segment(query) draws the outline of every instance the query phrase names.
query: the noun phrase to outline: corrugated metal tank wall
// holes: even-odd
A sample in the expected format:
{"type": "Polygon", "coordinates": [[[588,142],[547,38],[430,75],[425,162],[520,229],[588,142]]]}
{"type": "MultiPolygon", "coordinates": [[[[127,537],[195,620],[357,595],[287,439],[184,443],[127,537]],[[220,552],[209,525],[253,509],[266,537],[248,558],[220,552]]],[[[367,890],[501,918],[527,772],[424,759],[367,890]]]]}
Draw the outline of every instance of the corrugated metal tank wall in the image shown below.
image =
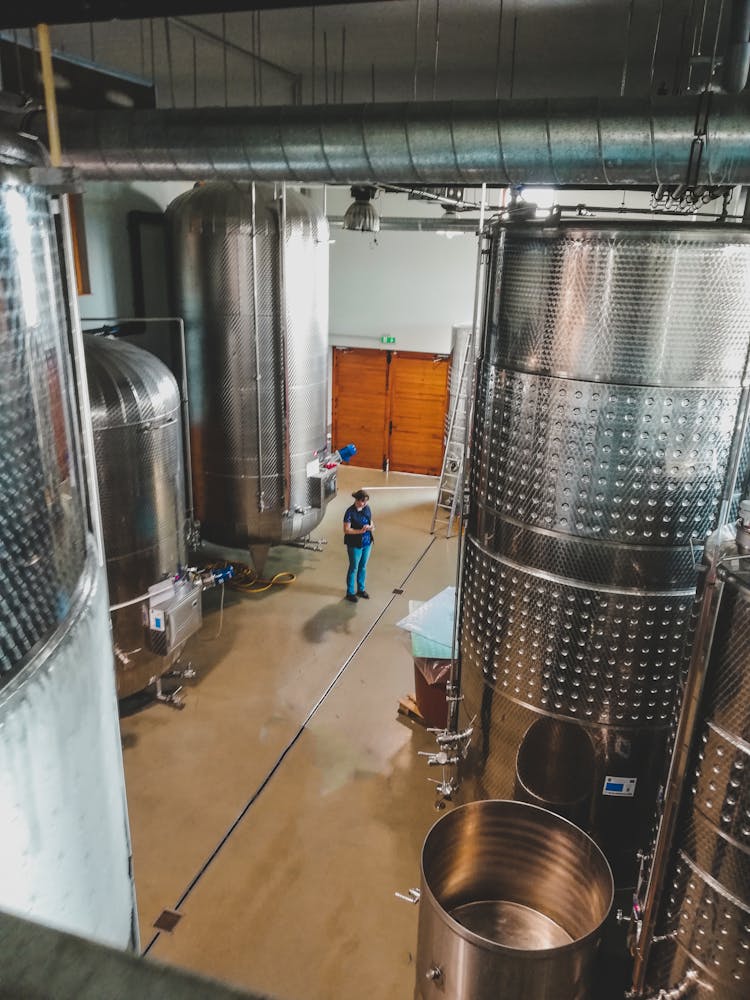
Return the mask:
{"type": "Polygon", "coordinates": [[[321,480],[307,475],[307,464],[326,452],[328,395],[328,225],[311,201],[296,192],[286,191],[286,207],[271,185],[218,183],[200,185],[175,200],[167,210],[172,247],[177,310],[185,319],[191,415],[191,437],[196,509],[205,539],[219,545],[236,548],[289,541],[309,533],[322,519],[328,497],[321,498],[321,480]]]}
{"type": "MultiPolygon", "coordinates": [[[[0,167],[0,555],[0,813],[2,829],[0,856],[0,907],[123,948],[134,942],[135,910],[105,577],[88,542],[81,493],[79,449],[71,407],[72,390],[54,223],[49,198],[24,169],[0,167]]],[[[0,165],[3,159],[5,137],[0,137],[0,165]]]]}
{"type": "Polygon", "coordinates": [[[146,641],[143,601],[128,605],[159,581],[173,577],[187,565],[185,492],[179,390],[169,369],[151,354],[125,342],[90,335],[85,338],[86,363],[93,424],[104,541],[111,605],[129,604],[112,612],[117,691],[120,698],[140,690],[171,667],[174,657],[163,657],[151,652],[146,641]]]}
{"type": "Polygon", "coordinates": [[[606,853],[620,888],[635,883],[637,850],[648,845],[680,679],[689,653],[695,579],[693,542],[702,540],[715,525],[730,464],[750,341],[750,237],[730,227],[565,225],[549,228],[531,225],[494,229],[490,285],[472,448],[471,502],[461,594],[461,689],[466,720],[474,719],[475,731],[464,776],[465,798],[516,797],[552,808],[594,834],[606,853]]]}

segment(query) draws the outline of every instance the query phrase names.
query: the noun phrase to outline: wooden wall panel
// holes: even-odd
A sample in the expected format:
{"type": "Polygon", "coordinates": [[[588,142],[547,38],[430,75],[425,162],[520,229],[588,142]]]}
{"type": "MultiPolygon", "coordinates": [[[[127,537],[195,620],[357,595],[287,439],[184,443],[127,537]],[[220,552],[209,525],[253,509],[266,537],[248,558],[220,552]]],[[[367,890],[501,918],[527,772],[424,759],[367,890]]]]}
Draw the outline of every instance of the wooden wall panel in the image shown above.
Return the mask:
{"type": "Polygon", "coordinates": [[[358,452],[351,465],[439,476],[443,454],[443,439],[449,392],[449,359],[443,356],[419,353],[360,349],[335,348],[333,354],[333,447],[337,448],[350,442],[356,444],[358,452]]]}
{"type": "Polygon", "coordinates": [[[443,454],[444,421],[448,405],[448,383],[449,363],[446,357],[394,352],[390,369],[390,435],[389,456],[391,470],[439,476],[441,470],[443,454]]]}
{"type": "Polygon", "coordinates": [[[387,352],[376,350],[335,348],[333,354],[333,406],[332,433],[334,449],[353,442],[357,448],[357,454],[350,464],[359,467],[384,469],[387,458],[387,373],[388,363],[387,352]]]}

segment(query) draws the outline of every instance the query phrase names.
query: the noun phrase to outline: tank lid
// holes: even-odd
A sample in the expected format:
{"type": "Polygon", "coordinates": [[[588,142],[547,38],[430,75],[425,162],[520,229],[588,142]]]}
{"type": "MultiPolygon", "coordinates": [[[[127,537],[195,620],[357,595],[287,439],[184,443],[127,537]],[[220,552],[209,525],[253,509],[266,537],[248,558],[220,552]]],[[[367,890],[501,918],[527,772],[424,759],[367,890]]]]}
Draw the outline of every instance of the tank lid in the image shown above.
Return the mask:
{"type": "Polygon", "coordinates": [[[120,426],[130,426],[173,417],[180,404],[179,390],[175,379],[166,365],[151,353],[124,341],[87,334],[84,339],[88,383],[91,402],[92,420],[95,430],[102,430],[120,426]]]}
{"type": "Polygon", "coordinates": [[[8,167],[23,167],[40,166],[45,164],[47,159],[44,147],[36,140],[30,136],[0,127],[0,165],[8,167]]]}
{"type": "Polygon", "coordinates": [[[641,236],[652,239],[660,237],[710,242],[715,244],[728,243],[750,243],[750,228],[744,225],[731,224],[717,225],[715,221],[691,221],[680,222],[671,218],[667,221],[662,218],[646,219],[597,218],[593,219],[563,219],[553,222],[548,219],[511,221],[497,218],[490,223],[493,230],[505,232],[511,236],[534,236],[541,239],[556,239],[567,234],[593,237],[600,235],[605,238],[637,238],[641,236]]]}

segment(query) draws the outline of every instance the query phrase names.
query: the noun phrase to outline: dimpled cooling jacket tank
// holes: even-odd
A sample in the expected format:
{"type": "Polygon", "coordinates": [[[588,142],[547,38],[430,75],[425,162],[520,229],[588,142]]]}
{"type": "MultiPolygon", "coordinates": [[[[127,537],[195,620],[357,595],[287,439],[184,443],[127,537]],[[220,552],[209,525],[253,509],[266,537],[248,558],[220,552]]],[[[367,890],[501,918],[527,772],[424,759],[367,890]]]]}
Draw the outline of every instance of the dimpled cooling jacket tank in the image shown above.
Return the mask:
{"type": "Polygon", "coordinates": [[[134,943],[135,909],[105,577],[88,538],[81,495],[80,454],[71,404],[72,383],[53,214],[48,193],[34,181],[24,163],[33,164],[35,155],[12,137],[0,137],[0,525],[0,908],[122,948],[134,943]]]}
{"type": "Polygon", "coordinates": [[[676,835],[672,859],[662,897],[662,906],[647,977],[651,987],[672,989],[697,975],[686,996],[699,1000],[744,1000],[750,993],[750,669],[750,569],[747,558],[738,558],[734,544],[729,544],[722,553],[724,579],[701,706],[676,835]]]}
{"type": "Polygon", "coordinates": [[[462,723],[474,719],[475,730],[463,778],[465,798],[515,797],[554,810],[589,831],[603,847],[619,888],[635,884],[637,849],[648,847],[659,785],[664,778],[667,737],[690,644],[696,575],[692,545],[703,540],[716,524],[726,480],[739,447],[750,329],[750,236],[732,226],[564,224],[547,228],[533,224],[494,228],[488,304],[472,442],[471,505],[461,591],[462,723]]]}

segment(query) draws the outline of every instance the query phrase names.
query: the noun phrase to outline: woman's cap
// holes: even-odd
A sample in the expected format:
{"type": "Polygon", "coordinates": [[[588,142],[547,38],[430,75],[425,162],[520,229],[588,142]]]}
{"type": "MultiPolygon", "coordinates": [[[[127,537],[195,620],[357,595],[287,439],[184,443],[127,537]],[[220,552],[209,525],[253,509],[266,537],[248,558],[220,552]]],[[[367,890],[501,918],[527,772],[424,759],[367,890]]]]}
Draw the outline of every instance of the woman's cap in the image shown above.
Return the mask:
{"type": "Polygon", "coordinates": [[[357,501],[365,501],[369,500],[369,495],[363,490],[362,489],[355,491],[352,495],[353,499],[357,501]]]}

